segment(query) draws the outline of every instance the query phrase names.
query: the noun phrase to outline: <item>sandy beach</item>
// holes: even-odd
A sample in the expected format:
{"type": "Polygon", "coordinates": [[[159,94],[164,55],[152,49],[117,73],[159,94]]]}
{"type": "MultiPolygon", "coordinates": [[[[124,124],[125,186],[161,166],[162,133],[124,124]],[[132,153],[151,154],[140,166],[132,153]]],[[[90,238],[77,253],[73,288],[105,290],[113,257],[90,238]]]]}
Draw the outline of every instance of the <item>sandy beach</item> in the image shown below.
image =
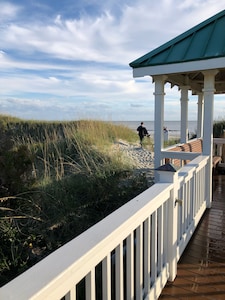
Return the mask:
{"type": "Polygon", "coordinates": [[[130,163],[134,166],[134,173],[137,174],[141,174],[145,175],[148,183],[148,186],[151,186],[154,182],[154,153],[149,151],[146,149],[141,147],[140,144],[130,144],[124,141],[120,140],[116,143],[116,148],[120,151],[121,151],[124,157],[124,159],[128,159],[130,163]]]}

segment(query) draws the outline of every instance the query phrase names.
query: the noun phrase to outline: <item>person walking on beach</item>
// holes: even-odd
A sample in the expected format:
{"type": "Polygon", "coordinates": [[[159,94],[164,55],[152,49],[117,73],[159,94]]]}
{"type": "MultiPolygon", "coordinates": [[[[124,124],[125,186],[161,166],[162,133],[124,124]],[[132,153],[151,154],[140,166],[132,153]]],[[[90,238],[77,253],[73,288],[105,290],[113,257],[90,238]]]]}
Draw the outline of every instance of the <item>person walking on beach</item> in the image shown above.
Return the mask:
{"type": "Polygon", "coordinates": [[[148,133],[147,129],[145,128],[147,127],[145,127],[143,122],[141,122],[141,124],[137,129],[140,140],[141,148],[142,146],[142,142],[145,136],[150,136],[148,133]]]}

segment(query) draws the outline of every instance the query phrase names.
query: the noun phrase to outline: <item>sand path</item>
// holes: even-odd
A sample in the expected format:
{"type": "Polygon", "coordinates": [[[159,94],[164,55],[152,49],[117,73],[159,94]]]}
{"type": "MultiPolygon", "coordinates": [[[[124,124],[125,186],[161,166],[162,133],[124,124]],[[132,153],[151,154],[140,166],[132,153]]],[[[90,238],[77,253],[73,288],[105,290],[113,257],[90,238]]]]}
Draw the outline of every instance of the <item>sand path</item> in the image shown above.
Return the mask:
{"type": "Polygon", "coordinates": [[[141,174],[139,173],[145,174],[146,178],[147,178],[148,184],[150,187],[153,183],[154,179],[154,154],[146,149],[139,146],[141,145],[137,144],[130,144],[126,142],[119,140],[116,145],[118,148],[120,152],[121,150],[124,156],[124,157],[128,159],[134,166],[134,173],[137,174],[141,174]]]}

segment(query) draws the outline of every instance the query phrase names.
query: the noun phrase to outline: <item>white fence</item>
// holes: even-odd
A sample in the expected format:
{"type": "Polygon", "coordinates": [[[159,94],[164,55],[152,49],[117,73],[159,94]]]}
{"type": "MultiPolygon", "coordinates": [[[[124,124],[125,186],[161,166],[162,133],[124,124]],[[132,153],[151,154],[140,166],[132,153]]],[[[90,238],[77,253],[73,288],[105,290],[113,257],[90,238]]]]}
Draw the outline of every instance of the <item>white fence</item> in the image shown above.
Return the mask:
{"type": "Polygon", "coordinates": [[[106,300],[117,299],[157,299],[168,280],[173,280],[176,275],[177,262],[186,246],[207,206],[209,195],[205,188],[207,175],[211,170],[209,166],[209,156],[199,156],[175,173],[163,172],[159,174],[160,182],[154,185],[70,242],[56,251],[0,289],[0,300],[55,299],[102,299],[106,300]]]}
{"type": "MultiPolygon", "coordinates": [[[[214,138],[213,141],[213,155],[220,156],[221,156],[223,160],[225,160],[225,153],[224,148],[225,142],[225,138],[214,138]]],[[[224,164],[225,161],[223,161],[224,164]]]]}

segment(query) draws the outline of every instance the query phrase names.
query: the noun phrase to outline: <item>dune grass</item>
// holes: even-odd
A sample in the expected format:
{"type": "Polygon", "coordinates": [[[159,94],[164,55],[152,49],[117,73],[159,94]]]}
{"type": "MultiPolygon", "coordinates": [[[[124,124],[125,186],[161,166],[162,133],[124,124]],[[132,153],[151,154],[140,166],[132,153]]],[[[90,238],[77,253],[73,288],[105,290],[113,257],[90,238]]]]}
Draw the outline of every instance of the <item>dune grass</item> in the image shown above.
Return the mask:
{"type": "Polygon", "coordinates": [[[0,281],[1,285],[13,278],[47,255],[91,226],[147,188],[144,176],[133,175],[132,167],[129,163],[124,161],[119,152],[115,151],[115,142],[121,139],[133,143],[138,143],[138,138],[136,133],[126,127],[96,120],[83,120],[71,122],[43,122],[25,121],[4,116],[0,117],[1,137],[0,161],[1,167],[0,175],[2,183],[0,192],[1,199],[0,212],[0,281]]]}
{"type": "MultiPolygon", "coordinates": [[[[127,127],[97,120],[83,120],[67,122],[48,122],[26,121],[8,116],[0,116],[0,137],[1,141],[0,148],[0,285],[4,284],[68,241],[75,237],[147,188],[147,183],[143,176],[134,175],[132,171],[132,165],[125,161],[119,152],[115,150],[115,143],[120,140],[124,140],[130,143],[139,143],[137,134],[127,127]]],[[[215,131],[219,136],[225,129],[224,124],[216,124],[215,131]]],[[[151,139],[145,139],[144,146],[152,152],[153,146],[151,139]]],[[[170,145],[177,141],[169,141],[170,145]]]]}

